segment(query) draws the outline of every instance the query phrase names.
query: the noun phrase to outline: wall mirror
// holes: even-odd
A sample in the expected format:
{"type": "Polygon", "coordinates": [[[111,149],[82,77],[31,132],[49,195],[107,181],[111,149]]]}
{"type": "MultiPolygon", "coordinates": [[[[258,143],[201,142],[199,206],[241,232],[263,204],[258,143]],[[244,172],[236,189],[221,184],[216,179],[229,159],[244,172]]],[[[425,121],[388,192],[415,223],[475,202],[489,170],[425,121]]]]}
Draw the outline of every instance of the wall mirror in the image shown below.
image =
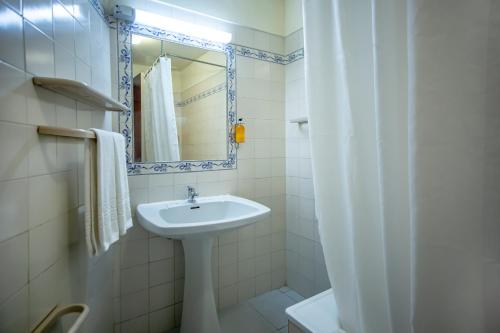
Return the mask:
{"type": "Polygon", "coordinates": [[[233,138],[233,127],[236,121],[235,98],[235,57],[233,45],[213,42],[146,26],[120,22],[118,35],[119,57],[119,89],[121,102],[130,107],[130,111],[120,115],[120,130],[127,138],[127,158],[129,174],[141,174],[198,171],[229,169],[236,167],[236,145],[233,138]]]}

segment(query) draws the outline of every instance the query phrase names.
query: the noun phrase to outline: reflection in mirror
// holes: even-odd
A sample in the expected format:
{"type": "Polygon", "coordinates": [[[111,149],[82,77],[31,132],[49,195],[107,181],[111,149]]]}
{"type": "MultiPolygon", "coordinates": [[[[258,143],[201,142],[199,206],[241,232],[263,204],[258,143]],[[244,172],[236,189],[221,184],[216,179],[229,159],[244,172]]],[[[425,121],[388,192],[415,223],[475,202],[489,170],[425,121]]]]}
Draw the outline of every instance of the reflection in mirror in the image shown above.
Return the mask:
{"type": "Polygon", "coordinates": [[[189,160],[227,160],[226,67],[226,57],[225,53],[164,41],[134,34],[132,38],[132,54],[134,121],[134,161],[139,162],[155,162],[189,160]]]}

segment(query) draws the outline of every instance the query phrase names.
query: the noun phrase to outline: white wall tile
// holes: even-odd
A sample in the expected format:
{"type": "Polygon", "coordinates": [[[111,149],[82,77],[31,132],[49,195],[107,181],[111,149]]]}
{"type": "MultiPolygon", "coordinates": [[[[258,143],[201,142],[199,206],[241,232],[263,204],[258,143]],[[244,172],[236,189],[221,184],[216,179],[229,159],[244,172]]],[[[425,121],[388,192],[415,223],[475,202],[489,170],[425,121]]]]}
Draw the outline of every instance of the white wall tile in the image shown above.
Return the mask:
{"type": "MultiPolygon", "coordinates": [[[[329,288],[328,277],[324,268],[324,260],[321,250],[317,252],[316,248],[321,249],[316,229],[314,209],[314,195],[309,144],[308,125],[299,127],[295,124],[286,124],[286,139],[286,230],[287,234],[286,239],[287,282],[290,287],[298,291],[306,297],[329,288]]],[[[285,85],[286,115],[287,119],[305,115],[305,97],[304,64],[303,59],[285,66],[285,85]]],[[[288,53],[302,47],[302,34],[299,30],[285,39],[285,48],[288,53]]],[[[284,232],[273,234],[276,247],[282,247],[284,240],[284,232]]]]}
{"type": "Polygon", "coordinates": [[[173,240],[160,237],[154,237],[149,240],[149,260],[154,261],[173,257],[174,253],[174,247],[173,240]]]}
{"type": "Polygon", "coordinates": [[[148,266],[145,264],[144,264],[120,270],[120,283],[121,295],[124,295],[140,291],[146,289],[148,286],[148,266]]]}
{"type": "Polygon", "coordinates": [[[43,34],[27,21],[25,21],[24,24],[26,70],[28,72],[34,75],[53,77],[54,75],[54,59],[53,42],[48,37],[43,34]]]}
{"type": "Polygon", "coordinates": [[[57,217],[56,218],[29,230],[29,236],[30,280],[43,272],[48,267],[54,264],[59,258],[61,252],[63,252],[68,242],[68,227],[71,222],[70,222],[65,214],[57,217]]]}
{"type": "Polygon", "coordinates": [[[238,278],[238,265],[236,264],[228,264],[230,265],[221,266],[220,271],[220,286],[221,288],[226,287],[232,285],[237,282],[238,278]]]}
{"type": "Polygon", "coordinates": [[[28,173],[28,161],[27,154],[30,148],[30,143],[29,139],[33,137],[29,133],[33,131],[32,127],[0,122],[0,153],[2,157],[0,160],[0,180],[5,180],[23,177],[26,177],[28,173]]]}
{"type": "Polygon", "coordinates": [[[19,179],[16,180],[0,182],[0,222],[0,242],[26,231],[28,228],[28,207],[26,203],[28,202],[28,183],[27,179],[19,179]]]}
{"type": "Polygon", "coordinates": [[[233,264],[237,262],[238,258],[238,247],[236,243],[231,243],[233,244],[227,244],[220,247],[220,253],[219,251],[221,265],[223,266],[233,264]]]}
{"type": "Polygon", "coordinates": [[[12,7],[17,13],[21,14],[22,12],[21,0],[5,0],[4,2],[12,7]]]}
{"type": "Polygon", "coordinates": [[[255,243],[254,239],[246,239],[248,240],[243,240],[238,242],[238,259],[239,261],[251,258],[255,256],[255,243]]]}
{"type": "MultiPolygon", "coordinates": [[[[90,85],[92,81],[91,74],[91,70],[90,66],[78,58],[75,59],[76,67],[76,73],[75,71],[76,80],[85,82],[86,83],[90,85]]],[[[84,108],[82,109],[86,109],[89,107],[85,106],[81,106],[84,108]]]]}
{"type": "Polygon", "coordinates": [[[26,109],[26,99],[23,93],[23,86],[26,81],[26,76],[24,72],[9,65],[4,63],[0,63],[0,76],[2,79],[0,82],[0,103],[2,106],[2,112],[0,112],[0,121],[8,121],[22,123],[26,123],[27,112],[26,109]]]}
{"type": "Polygon", "coordinates": [[[29,304],[28,287],[26,286],[11,297],[6,301],[0,305],[0,332],[29,332],[29,323],[28,306],[29,304]]]}
{"type": "Polygon", "coordinates": [[[53,19],[52,2],[51,0],[23,0],[23,16],[48,36],[52,38],[53,32],[53,28],[52,23],[53,19]]]}
{"type": "Polygon", "coordinates": [[[149,264],[149,286],[153,286],[161,284],[168,282],[172,282],[174,279],[174,258],[168,258],[170,259],[161,260],[153,262],[149,264]]]}
{"type": "Polygon", "coordinates": [[[0,243],[0,264],[3,273],[0,276],[0,304],[16,293],[27,284],[28,280],[28,236],[26,232],[17,236],[4,241],[0,243]]]}
{"type": "Polygon", "coordinates": [[[269,254],[265,254],[259,256],[255,258],[255,271],[256,275],[260,275],[266,273],[270,273],[271,271],[271,255],[269,254]]]}
{"type": "Polygon", "coordinates": [[[0,49],[0,59],[20,69],[24,69],[24,53],[23,30],[23,24],[22,17],[17,14],[16,12],[0,2],[0,16],[3,23],[0,27],[0,43],[5,46],[0,49]]]}
{"type": "MultiPolygon", "coordinates": [[[[0,101],[4,108],[0,116],[0,151],[2,158],[0,165],[1,196],[0,213],[2,221],[0,233],[4,242],[19,239],[19,234],[26,235],[26,244],[14,255],[8,256],[21,262],[24,257],[29,265],[31,280],[16,279],[25,283],[26,293],[20,293],[1,305],[2,322],[0,331],[25,331],[29,329],[4,329],[9,325],[16,322],[18,318],[12,315],[13,321],[3,320],[5,312],[4,304],[13,305],[17,315],[27,317],[29,306],[30,314],[23,322],[28,326],[34,324],[58,303],[67,303],[71,301],[86,302],[96,311],[91,314],[92,323],[89,328],[99,331],[112,325],[112,318],[106,314],[112,307],[111,267],[108,263],[113,251],[96,259],[88,260],[83,235],[82,215],[77,214],[78,197],[78,168],[83,159],[81,145],[71,140],[51,138],[37,135],[35,125],[77,127],[76,104],[72,101],[41,88],[35,88],[30,80],[32,75],[76,77],[72,28],[60,24],[59,17],[64,10],[57,1],[45,0],[41,1],[27,0],[23,1],[26,20],[6,8],[3,1],[0,5],[0,15],[3,19],[0,36],[2,44],[10,46],[0,49],[0,75],[3,79],[0,85],[0,101]],[[56,19],[56,33],[53,40],[53,12],[56,19]],[[24,310],[17,305],[23,303],[24,310]],[[24,201],[25,208],[19,206],[24,201]],[[96,285],[104,290],[97,290],[96,285]]],[[[99,69],[104,73],[109,73],[110,63],[102,61],[109,49],[104,48],[99,57],[100,62],[99,69]]],[[[95,36],[97,40],[108,40],[108,29],[102,20],[100,33],[105,37],[95,36]]],[[[111,78],[109,74],[101,78],[103,90],[110,90],[111,78]]],[[[101,128],[106,126],[104,118],[94,116],[93,126],[101,128]]],[[[8,1],[15,8],[20,9],[20,1],[8,1]]],[[[73,2],[66,1],[67,8],[73,10],[73,2]]],[[[74,21],[67,12],[63,20],[74,21]]],[[[11,265],[16,268],[10,272],[17,273],[17,266],[11,265]]],[[[88,125],[81,121],[77,125],[88,125]]]]}
{"type": "Polygon", "coordinates": [[[174,283],[172,282],[159,285],[149,288],[149,310],[154,311],[174,304],[174,283]]]}
{"type": "Polygon", "coordinates": [[[163,309],[150,313],[149,318],[150,329],[149,330],[150,333],[161,333],[169,330],[175,327],[174,306],[170,306],[170,307],[163,309]]]}
{"type": "Polygon", "coordinates": [[[68,280],[66,260],[62,258],[34,279],[30,281],[30,299],[29,303],[30,307],[30,325],[33,325],[40,321],[54,306],[56,304],[64,303],[68,301],[67,297],[69,292],[68,280]]]}
{"type": "Polygon", "coordinates": [[[54,26],[54,39],[56,43],[63,47],[69,52],[73,55],[75,52],[75,36],[74,27],[75,21],[72,15],[68,10],[68,8],[58,2],[53,0],[54,26]]]}
{"type": "Polygon", "coordinates": [[[121,254],[121,268],[131,267],[136,265],[145,264],[148,260],[148,248],[149,244],[148,239],[139,239],[135,240],[129,240],[121,242],[120,246],[121,254]]]}
{"type": "Polygon", "coordinates": [[[75,63],[74,56],[65,48],[59,44],[55,44],[55,77],[62,78],[74,80],[76,75],[75,72],[75,63]]]}
{"type": "Polygon", "coordinates": [[[71,208],[75,208],[77,204],[76,191],[76,173],[73,171],[69,172],[63,172],[50,175],[46,175],[30,178],[29,183],[29,213],[30,227],[34,227],[54,218],[64,213],[71,208]],[[51,195],[46,195],[46,193],[51,193],[51,195]]]}
{"type": "Polygon", "coordinates": [[[74,0],[74,15],[77,20],[84,26],[88,27],[89,25],[90,13],[90,5],[88,1],[84,0],[74,0]]]}
{"type": "MultiPolygon", "coordinates": [[[[75,37],[78,42],[75,43],[75,52],[76,56],[82,60],[85,64],[90,65],[91,61],[90,60],[90,34],[89,25],[85,26],[79,23],[80,22],[75,22],[74,26],[75,32],[75,37]]],[[[91,80],[86,81],[90,84],[91,80]]]]}
{"type": "Polygon", "coordinates": [[[57,171],[57,140],[55,137],[45,136],[39,136],[32,133],[36,143],[32,148],[29,153],[29,169],[28,171],[30,176],[42,175],[57,171]]]}
{"type": "Polygon", "coordinates": [[[238,302],[241,303],[255,296],[256,291],[255,286],[255,278],[253,277],[245,280],[240,280],[238,283],[238,302]]]}
{"type": "Polygon", "coordinates": [[[143,331],[148,329],[149,325],[148,324],[149,320],[148,315],[144,315],[127,321],[125,321],[119,325],[119,332],[122,333],[130,333],[143,332],[143,331]]]}
{"type": "Polygon", "coordinates": [[[125,295],[121,297],[122,302],[121,303],[121,320],[128,320],[139,316],[148,312],[148,308],[149,306],[148,302],[149,298],[149,294],[147,289],[141,291],[125,295]]]}
{"type": "MultiPolygon", "coordinates": [[[[44,125],[55,126],[56,122],[56,115],[54,101],[55,97],[55,93],[52,92],[45,89],[36,87],[29,82],[26,83],[29,83],[24,86],[24,93],[26,97],[28,112],[28,123],[35,125],[44,125]]],[[[31,80],[32,76],[28,76],[27,79],[31,80]]]]}

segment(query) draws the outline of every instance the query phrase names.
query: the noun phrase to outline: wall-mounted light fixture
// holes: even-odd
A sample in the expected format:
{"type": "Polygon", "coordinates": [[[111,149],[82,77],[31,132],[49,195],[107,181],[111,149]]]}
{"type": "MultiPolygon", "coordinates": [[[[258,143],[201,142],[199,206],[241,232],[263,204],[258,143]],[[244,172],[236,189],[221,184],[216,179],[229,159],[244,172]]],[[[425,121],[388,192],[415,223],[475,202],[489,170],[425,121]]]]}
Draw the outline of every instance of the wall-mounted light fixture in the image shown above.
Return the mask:
{"type": "Polygon", "coordinates": [[[155,27],[196,37],[212,41],[228,43],[232,40],[232,33],[214,29],[169,17],[164,16],[141,10],[135,10],[135,22],[141,24],[155,27]]]}

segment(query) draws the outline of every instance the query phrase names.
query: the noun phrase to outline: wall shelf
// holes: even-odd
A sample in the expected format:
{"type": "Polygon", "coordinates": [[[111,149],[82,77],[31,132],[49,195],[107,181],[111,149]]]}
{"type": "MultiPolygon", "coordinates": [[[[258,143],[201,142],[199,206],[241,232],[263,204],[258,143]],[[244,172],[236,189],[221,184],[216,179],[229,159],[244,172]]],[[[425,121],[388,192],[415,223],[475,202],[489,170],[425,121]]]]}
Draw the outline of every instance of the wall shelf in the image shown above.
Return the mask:
{"type": "Polygon", "coordinates": [[[308,123],[308,117],[299,117],[295,118],[289,119],[289,122],[292,123],[296,123],[300,125],[300,124],[304,124],[308,123]]]}
{"type": "Polygon", "coordinates": [[[50,90],[81,102],[107,111],[115,111],[117,112],[128,111],[128,108],[119,102],[113,99],[90,87],[86,83],[79,81],[59,78],[41,77],[32,77],[33,84],[50,90]]]}

